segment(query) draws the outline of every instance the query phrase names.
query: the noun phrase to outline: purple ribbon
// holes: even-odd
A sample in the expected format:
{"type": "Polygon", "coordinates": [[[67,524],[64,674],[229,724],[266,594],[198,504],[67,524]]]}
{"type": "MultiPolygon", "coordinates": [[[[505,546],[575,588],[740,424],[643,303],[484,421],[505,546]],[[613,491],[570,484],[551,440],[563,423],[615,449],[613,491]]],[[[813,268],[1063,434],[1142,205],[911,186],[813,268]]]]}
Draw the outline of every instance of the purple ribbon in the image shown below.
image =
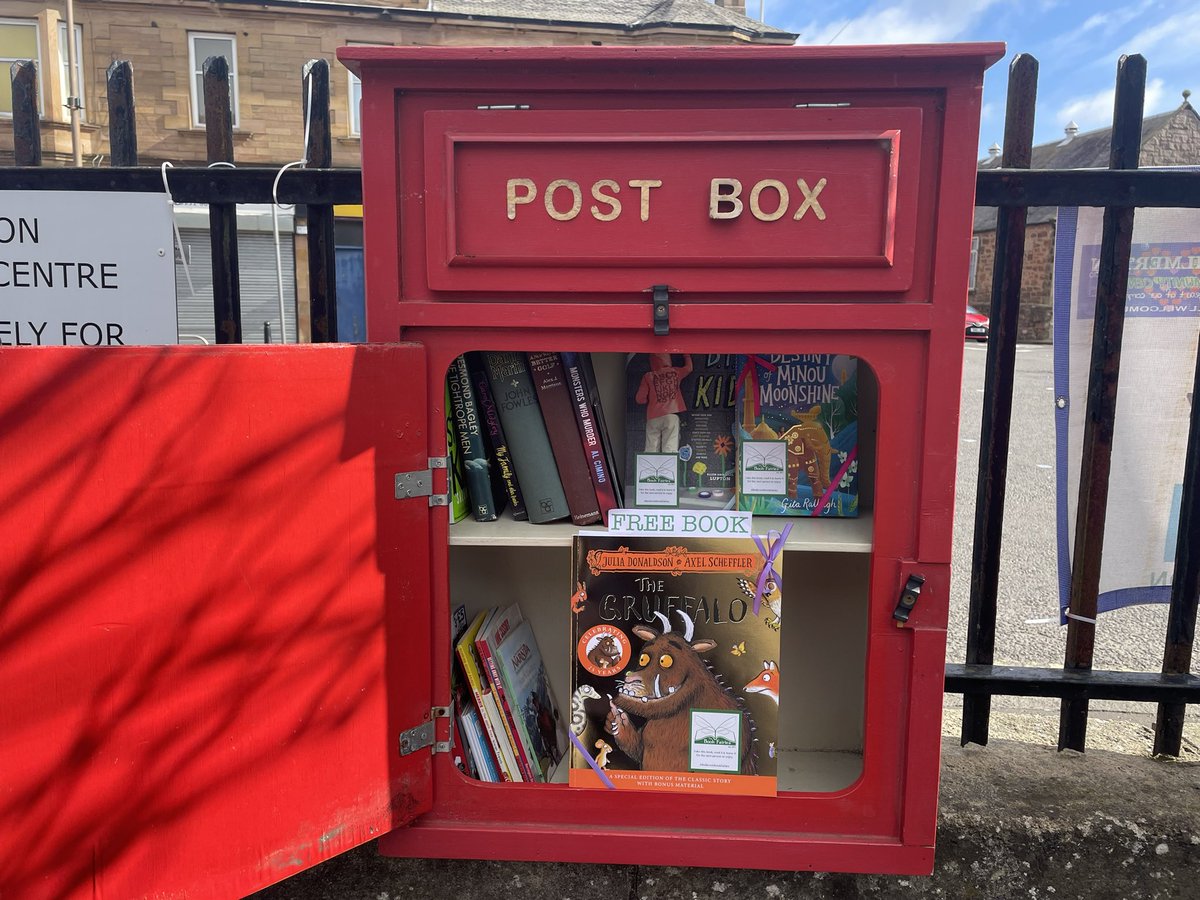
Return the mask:
{"type": "Polygon", "coordinates": [[[605,786],[611,790],[616,790],[615,786],[604,771],[588,752],[584,747],[582,743],[574,733],[568,729],[568,735],[575,747],[580,753],[605,786]]]}
{"type": "Polygon", "coordinates": [[[766,547],[757,535],[752,536],[765,561],[757,581],[753,610],[755,615],[759,614],[766,583],[769,578],[773,578],[781,585],[782,579],[773,567],[773,563],[782,551],[793,524],[789,521],[781,532],[769,531],[766,537],[766,547]]]}

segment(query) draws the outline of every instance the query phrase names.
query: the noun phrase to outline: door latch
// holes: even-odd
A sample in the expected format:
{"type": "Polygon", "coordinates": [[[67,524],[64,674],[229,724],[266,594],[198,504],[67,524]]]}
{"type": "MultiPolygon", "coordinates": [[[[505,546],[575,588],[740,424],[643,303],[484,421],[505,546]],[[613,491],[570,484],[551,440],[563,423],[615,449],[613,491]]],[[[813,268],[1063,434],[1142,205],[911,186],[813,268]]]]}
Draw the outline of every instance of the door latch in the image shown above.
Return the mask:
{"type": "Polygon", "coordinates": [[[902,589],[898,600],[892,615],[898,627],[902,627],[908,622],[910,614],[918,599],[926,579],[921,575],[914,574],[909,576],[906,583],[902,589]]]}
{"type": "Polygon", "coordinates": [[[669,334],[670,314],[668,291],[668,285],[654,285],[652,289],[652,321],[654,334],[658,336],[665,336],[669,334]]]}

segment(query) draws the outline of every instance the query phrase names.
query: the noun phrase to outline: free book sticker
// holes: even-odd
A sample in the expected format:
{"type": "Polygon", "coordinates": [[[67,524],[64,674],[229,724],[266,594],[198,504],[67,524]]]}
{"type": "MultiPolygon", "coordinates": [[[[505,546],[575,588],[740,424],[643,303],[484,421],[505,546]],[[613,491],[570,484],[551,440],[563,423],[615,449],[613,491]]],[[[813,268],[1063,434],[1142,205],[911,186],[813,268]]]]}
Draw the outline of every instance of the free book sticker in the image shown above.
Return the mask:
{"type": "Polygon", "coordinates": [[[746,495],[772,495],[785,494],[787,489],[787,444],[783,441],[744,441],[742,445],[741,462],[741,492],[746,495]]]}
{"type": "Polygon", "coordinates": [[[635,506],[648,506],[676,507],[678,503],[678,457],[674,454],[654,454],[649,453],[636,455],[636,487],[635,506]]]}
{"type": "Polygon", "coordinates": [[[739,773],[741,764],[741,717],[739,712],[724,710],[692,709],[691,717],[690,767],[692,771],[739,773]]]}

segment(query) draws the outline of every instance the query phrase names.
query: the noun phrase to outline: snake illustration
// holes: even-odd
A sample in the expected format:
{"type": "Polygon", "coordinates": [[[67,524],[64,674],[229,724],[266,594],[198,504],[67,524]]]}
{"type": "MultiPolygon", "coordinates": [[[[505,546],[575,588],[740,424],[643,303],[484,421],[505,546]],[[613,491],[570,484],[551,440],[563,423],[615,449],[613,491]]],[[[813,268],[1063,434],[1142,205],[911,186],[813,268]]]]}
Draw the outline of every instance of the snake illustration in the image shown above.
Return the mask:
{"type": "Polygon", "coordinates": [[[584,699],[600,699],[599,693],[591,686],[586,684],[579,687],[572,696],[571,703],[571,729],[576,736],[580,736],[585,729],[587,722],[584,706],[584,699]]]}

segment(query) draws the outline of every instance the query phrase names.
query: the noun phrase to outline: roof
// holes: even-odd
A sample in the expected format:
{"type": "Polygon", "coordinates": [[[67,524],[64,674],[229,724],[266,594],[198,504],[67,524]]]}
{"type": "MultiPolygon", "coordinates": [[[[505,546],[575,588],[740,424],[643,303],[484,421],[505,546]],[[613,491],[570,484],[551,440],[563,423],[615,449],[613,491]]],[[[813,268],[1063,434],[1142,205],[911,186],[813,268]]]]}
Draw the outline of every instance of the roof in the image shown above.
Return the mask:
{"type": "MultiPolygon", "coordinates": [[[[1141,147],[1143,151],[1141,162],[1142,166],[1200,165],[1200,117],[1186,99],[1177,109],[1143,118],[1141,147]],[[1181,125],[1195,135],[1191,141],[1160,142],[1165,149],[1148,155],[1145,151],[1149,144],[1159,145],[1154,139],[1181,125]]],[[[1032,148],[1031,169],[1084,169],[1107,168],[1109,164],[1112,126],[1065,137],[1032,148]]],[[[993,207],[976,207],[973,231],[990,231],[996,228],[997,209],[993,207]]],[[[1027,225],[1056,221],[1058,207],[1030,207],[1027,216],[1027,225]]],[[[997,156],[980,161],[977,167],[981,172],[1001,168],[1001,157],[997,156]]]]}
{"type": "Polygon", "coordinates": [[[679,26],[724,29],[794,40],[797,35],[754,20],[742,14],[704,0],[431,0],[430,12],[531,21],[542,23],[570,23],[617,26],[632,30],[679,26]]]}

